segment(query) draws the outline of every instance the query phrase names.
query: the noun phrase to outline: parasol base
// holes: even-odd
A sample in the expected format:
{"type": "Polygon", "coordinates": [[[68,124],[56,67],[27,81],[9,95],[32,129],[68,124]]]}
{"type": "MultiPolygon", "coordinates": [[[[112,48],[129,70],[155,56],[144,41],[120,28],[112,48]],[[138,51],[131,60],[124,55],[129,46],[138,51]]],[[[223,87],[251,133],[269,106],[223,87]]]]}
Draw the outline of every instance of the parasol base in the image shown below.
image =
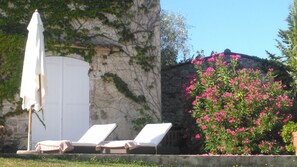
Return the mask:
{"type": "Polygon", "coordinates": [[[18,149],[17,154],[40,154],[40,151],[34,150],[19,150],[18,149]]]}

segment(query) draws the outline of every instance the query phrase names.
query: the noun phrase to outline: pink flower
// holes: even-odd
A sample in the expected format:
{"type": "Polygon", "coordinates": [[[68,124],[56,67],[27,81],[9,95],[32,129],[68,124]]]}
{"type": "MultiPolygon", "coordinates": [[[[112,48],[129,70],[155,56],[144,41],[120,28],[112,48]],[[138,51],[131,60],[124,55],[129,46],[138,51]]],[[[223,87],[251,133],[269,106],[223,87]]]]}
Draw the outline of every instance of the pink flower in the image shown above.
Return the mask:
{"type": "Polygon", "coordinates": [[[242,81],[239,85],[240,88],[245,88],[245,85],[242,81]]]}
{"type": "Polygon", "coordinates": [[[233,79],[230,80],[231,85],[234,85],[235,84],[235,80],[233,79]]]}
{"type": "Polygon", "coordinates": [[[288,118],[284,118],[286,119],[282,119],[284,120],[281,122],[286,123],[290,120],[288,118]]]}
{"type": "Polygon", "coordinates": [[[246,128],[242,127],[238,129],[239,132],[243,132],[245,129],[246,128]]]}
{"type": "Polygon", "coordinates": [[[196,123],[201,123],[201,120],[200,119],[196,119],[196,123]]]}
{"type": "Polygon", "coordinates": [[[195,137],[196,139],[200,139],[202,137],[198,134],[196,134],[195,137]]]}
{"type": "Polygon", "coordinates": [[[188,92],[192,91],[194,89],[194,85],[191,85],[187,87],[186,90],[188,92]]]}
{"type": "Polygon", "coordinates": [[[203,130],[205,130],[207,128],[206,125],[202,125],[201,128],[203,130]]]}
{"type": "Polygon", "coordinates": [[[222,120],[218,117],[217,117],[214,119],[218,122],[220,122],[222,120]]]}
{"type": "Polygon", "coordinates": [[[223,110],[220,111],[221,116],[225,117],[226,115],[225,111],[223,110]]]}
{"type": "Polygon", "coordinates": [[[249,85],[248,88],[248,90],[252,90],[253,89],[253,85],[249,85]]]}
{"type": "Polygon", "coordinates": [[[212,90],[209,86],[206,90],[207,93],[211,92],[211,90],[212,90]]]}
{"type": "Polygon", "coordinates": [[[215,71],[213,67],[208,67],[206,70],[206,72],[214,72],[215,71]]]}
{"type": "Polygon", "coordinates": [[[235,133],[237,132],[233,131],[230,133],[234,136],[237,134],[235,133]]]}
{"type": "Polygon", "coordinates": [[[201,99],[203,97],[199,96],[196,96],[196,99],[201,99]]]}
{"type": "Polygon", "coordinates": [[[201,84],[204,85],[205,85],[206,81],[205,80],[201,80],[201,84]]]}
{"type": "Polygon", "coordinates": [[[215,117],[218,117],[219,115],[218,111],[217,113],[216,111],[214,114],[215,117]]]}
{"type": "Polygon", "coordinates": [[[250,142],[248,138],[247,138],[243,140],[242,139],[242,143],[245,143],[246,144],[250,142]]]}
{"type": "Polygon", "coordinates": [[[202,63],[202,61],[196,61],[195,65],[196,64],[197,65],[201,65],[202,63]]]}
{"type": "Polygon", "coordinates": [[[195,84],[195,83],[197,80],[197,78],[193,78],[190,82],[191,85],[195,84]]]}
{"type": "Polygon", "coordinates": [[[280,102],[276,102],[277,107],[280,108],[282,107],[280,102]]]}
{"type": "Polygon", "coordinates": [[[211,100],[213,101],[213,103],[217,104],[218,102],[218,100],[216,99],[211,100]]]}
{"type": "Polygon", "coordinates": [[[208,123],[210,120],[210,119],[207,114],[206,116],[205,114],[204,118],[208,123]]]}
{"type": "Polygon", "coordinates": [[[207,93],[203,93],[201,96],[204,98],[208,96],[207,93]]]}
{"type": "Polygon", "coordinates": [[[229,118],[229,123],[234,123],[235,121],[234,117],[233,119],[232,117],[230,120],[229,118]]]}
{"type": "Polygon", "coordinates": [[[208,59],[208,62],[214,62],[215,61],[214,57],[212,57],[208,59]]]}
{"type": "Polygon", "coordinates": [[[192,103],[193,106],[197,105],[197,101],[195,99],[192,103]]]}
{"type": "Polygon", "coordinates": [[[224,57],[225,56],[224,53],[220,53],[219,56],[220,57],[224,57]]]}
{"type": "Polygon", "coordinates": [[[228,98],[233,96],[233,94],[229,92],[225,92],[222,96],[224,98],[228,98]]]}
{"type": "Polygon", "coordinates": [[[226,148],[226,146],[217,146],[217,149],[221,150],[219,151],[224,151],[226,148]]]}
{"type": "Polygon", "coordinates": [[[237,60],[238,59],[242,57],[239,55],[230,55],[230,58],[233,59],[237,60]]]}
{"type": "Polygon", "coordinates": [[[255,123],[254,124],[259,126],[257,127],[261,127],[260,120],[259,118],[258,120],[253,122],[255,123]]]}
{"type": "Polygon", "coordinates": [[[225,85],[221,83],[217,85],[219,86],[217,87],[223,87],[225,85]]]}
{"type": "Polygon", "coordinates": [[[266,111],[265,110],[260,113],[260,117],[263,117],[265,115],[266,111]]]}

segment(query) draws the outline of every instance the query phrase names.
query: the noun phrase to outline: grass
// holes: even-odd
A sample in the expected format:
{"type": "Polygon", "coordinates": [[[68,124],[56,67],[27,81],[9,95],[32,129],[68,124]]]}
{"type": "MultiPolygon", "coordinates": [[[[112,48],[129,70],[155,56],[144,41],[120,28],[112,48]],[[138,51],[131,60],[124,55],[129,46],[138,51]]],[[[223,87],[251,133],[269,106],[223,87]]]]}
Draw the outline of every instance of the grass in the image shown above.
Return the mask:
{"type": "Polygon", "coordinates": [[[43,157],[33,158],[9,157],[0,157],[0,166],[11,167],[64,167],[70,167],[68,166],[75,167],[126,167],[140,167],[138,166],[146,167],[158,167],[155,165],[146,163],[142,161],[136,161],[130,162],[122,160],[105,160],[94,158],[92,158],[88,160],[82,161],[84,160],[70,159],[46,158],[43,157]]]}

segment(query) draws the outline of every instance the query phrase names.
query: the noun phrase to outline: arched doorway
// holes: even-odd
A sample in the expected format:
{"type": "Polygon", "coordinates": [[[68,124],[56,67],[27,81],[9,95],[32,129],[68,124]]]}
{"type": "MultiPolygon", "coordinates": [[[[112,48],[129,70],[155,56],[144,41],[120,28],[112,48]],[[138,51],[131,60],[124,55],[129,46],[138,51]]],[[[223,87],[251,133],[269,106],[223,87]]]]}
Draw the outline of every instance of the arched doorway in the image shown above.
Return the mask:
{"type": "MultiPolygon", "coordinates": [[[[33,114],[32,123],[32,146],[33,148],[38,141],[47,140],[58,140],[65,139],[73,141],[77,141],[89,127],[89,79],[88,75],[89,67],[89,63],[79,60],[66,57],[46,57],[46,72],[48,83],[48,92],[44,106],[44,121],[46,128],[42,125],[37,116],[33,114]]],[[[43,115],[39,112],[40,118],[43,115]]]]}

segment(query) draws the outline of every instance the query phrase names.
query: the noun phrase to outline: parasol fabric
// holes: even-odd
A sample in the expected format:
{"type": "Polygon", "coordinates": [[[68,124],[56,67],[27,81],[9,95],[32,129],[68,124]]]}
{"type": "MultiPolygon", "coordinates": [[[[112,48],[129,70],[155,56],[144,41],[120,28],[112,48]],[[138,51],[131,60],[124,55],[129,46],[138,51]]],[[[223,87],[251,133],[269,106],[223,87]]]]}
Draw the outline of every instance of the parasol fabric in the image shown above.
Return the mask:
{"type": "Polygon", "coordinates": [[[20,97],[23,98],[22,108],[29,110],[34,104],[34,110],[39,111],[44,103],[44,99],[46,95],[47,89],[45,74],[45,58],[44,39],[43,32],[44,30],[42,21],[39,14],[36,9],[33,15],[29,24],[27,28],[29,32],[28,35],[25,52],[22,77],[20,93],[20,97]]]}

